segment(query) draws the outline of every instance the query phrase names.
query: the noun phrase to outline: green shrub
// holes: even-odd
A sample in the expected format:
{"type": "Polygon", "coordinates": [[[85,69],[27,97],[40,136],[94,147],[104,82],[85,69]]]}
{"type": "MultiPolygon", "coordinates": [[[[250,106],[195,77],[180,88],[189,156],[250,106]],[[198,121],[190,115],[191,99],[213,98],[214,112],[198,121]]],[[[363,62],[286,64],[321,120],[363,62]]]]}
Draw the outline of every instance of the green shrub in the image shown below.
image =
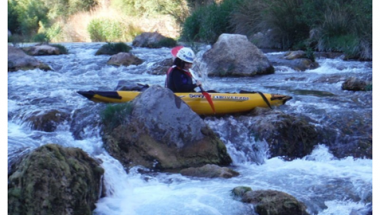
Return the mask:
{"type": "Polygon", "coordinates": [[[49,44],[52,46],[57,47],[60,51],[61,54],[68,54],[68,51],[66,47],[62,45],[58,44],[49,44]]]}
{"type": "Polygon", "coordinates": [[[48,27],[45,31],[47,35],[50,39],[50,41],[61,41],[62,28],[60,24],[58,23],[54,23],[52,26],[48,27]]]}
{"type": "Polygon", "coordinates": [[[157,46],[152,48],[170,47],[175,47],[177,45],[177,41],[175,39],[171,38],[165,38],[161,40],[156,44],[154,45],[157,46]]]}
{"type": "Polygon", "coordinates": [[[47,34],[45,33],[37,33],[39,34],[35,34],[32,38],[33,43],[34,42],[47,43],[50,41],[50,40],[47,34]]]}
{"type": "Polygon", "coordinates": [[[249,37],[259,32],[265,33],[270,30],[270,39],[272,44],[281,44],[281,49],[301,49],[306,50],[310,48],[317,51],[340,51],[345,53],[348,57],[372,58],[372,26],[372,0],[357,1],[353,0],[257,0],[253,1],[249,0],[244,0],[237,5],[232,13],[230,22],[234,29],[234,32],[246,35],[249,37]]]}
{"type": "Polygon", "coordinates": [[[185,0],[143,0],[145,1],[139,0],[111,0],[111,7],[120,11],[126,15],[139,17],[144,16],[150,16],[150,17],[163,14],[171,15],[173,17],[180,23],[188,16],[187,1],[185,0]]]}
{"type": "Polygon", "coordinates": [[[347,58],[372,58],[371,54],[366,54],[368,49],[372,50],[372,13],[370,8],[372,8],[372,2],[367,0],[359,2],[352,0],[349,1],[337,0],[335,1],[330,1],[326,2],[326,9],[323,16],[323,23],[319,24],[315,23],[317,34],[312,40],[317,44],[316,49],[320,51],[336,51],[343,52],[347,58]]]}
{"type": "Polygon", "coordinates": [[[124,43],[123,42],[119,42],[117,43],[108,43],[102,46],[95,54],[96,55],[103,55],[101,54],[108,55],[112,55],[116,54],[120,52],[129,52],[132,48],[124,43]]]}
{"type": "Polygon", "coordinates": [[[124,124],[128,122],[128,117],[131,113],[133,109],[132,103],[128,102],[127,103],[113,104],[108,104],[105,109],[100,112],[100,117],[106,131],[112,131],[112,130],[120,125],[124,124]]]}
{"type": "Polygon", "coordinates": [[[302,12],[301,10],[302,0],[256,0],[258,1],[243,0],[234,10],[231,16],[231,23],[233,24],[235,32],[247,35],[248,37],[256,33],[271,31],[271,44],[280,44],[282,49],[288,49],[294,46],[300,47],[304,46],[303,41],[308,38],[310,29],[301,17],[302,12]]]}
{"type": "Polygon", "coordinates": [[[92,20],[91,20],[87,28],[88,31],[91,39],[91,41],[96,42],[107,41],[111,41],[120,40],[122,37],[123,31],[122,33],[122,28],[123,24],[117,21],[110,19],[94,19],[92,20]]]}
{"type": "Polygon", "coordinates": [[[207,13],[206,7],[200,7],[199,9],[194,11],[191,16],[188,17],[184,22],[180,38],[180,40],[187,41],[200,41],[201,39],[199,35],[199,31],[201,30],[201,25],[202,19],[207,13]]]}
{"type": "Polygon", "coordinates": [[[181,34],[181,40],[192,41],[196,41],[210,43],[215,43],[221,33],[232,33],[232,30],[229,18],[234,8],[241,0],[225,0],[219,4],[214,3],[206,6],[200,7],[195,10],[191,16],[186,19],[183,25],[183,30],[181,34]]]}
{"type": "Polygon", "coordinates": [[[8,0],[8,31],[9,29],[12,33],[13,34],[19,34],[21,33],[20,28],[20,22],[18,18],[17,7],[17,2],[13,0],[8,0]]]}
{"type": "Polygon", "coordinates": [[[134,37],[142,32],[140,29],[130,24],[125,24],[121,21],[109,19],[94,19],[90,21],[90,22],[87,28],[92,42],[110,42],[127,41],[131,41],[134,37]]]}

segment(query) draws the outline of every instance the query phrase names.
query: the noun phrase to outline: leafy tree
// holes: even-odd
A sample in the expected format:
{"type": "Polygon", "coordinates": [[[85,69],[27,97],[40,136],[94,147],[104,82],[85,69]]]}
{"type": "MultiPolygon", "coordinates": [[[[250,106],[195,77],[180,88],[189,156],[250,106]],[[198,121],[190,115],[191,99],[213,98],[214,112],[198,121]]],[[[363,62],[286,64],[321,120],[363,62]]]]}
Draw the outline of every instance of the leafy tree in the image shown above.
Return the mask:
{"type": "Polygon", "coordinates": [[[47,23],[48,21],[46,14],[48,13],[49,9],[45,7],[45,6],[41,1],[31,0],[17,0],[15,5],[15,9],[17,16],[17,21],[19,21],[20,29],[21,34],[28,36],[30,36],[37,33],[39,28],[39,22],[43,23],[47,23]]]}
{"type": "Polygon", "coordinates": [[[8,25],[10,30],[17,33],[28,37],[32,37],[32,35],[44,32],[39,32],[40,29],[47,29],[51,27],[57,20],[62,19],[64,20],[70,15],[80,11],[87,11],[96,6],[96,0],[8,0],[8,25]]]}
{"type": "Polygon", "coordinates": [[[165,14],[173,16],[181,24],[189,14],[189,9],[188,9],[186,0],[143,0],[145,1],[139,0],[112,0],[111,3],[111,7],[120,10],[123,14],[133,16],[153,16],[165,14]]]}
{"type": "Polygon", "coordinates": [[[21,29],[20,24],[18,20],[18,15],[16,9],[16,5],[17,5],[15,1],[13,0],[8,0],[8,30],[9,30],[14,34],[20,34],[21,32],[20,27],[21,29]]]}

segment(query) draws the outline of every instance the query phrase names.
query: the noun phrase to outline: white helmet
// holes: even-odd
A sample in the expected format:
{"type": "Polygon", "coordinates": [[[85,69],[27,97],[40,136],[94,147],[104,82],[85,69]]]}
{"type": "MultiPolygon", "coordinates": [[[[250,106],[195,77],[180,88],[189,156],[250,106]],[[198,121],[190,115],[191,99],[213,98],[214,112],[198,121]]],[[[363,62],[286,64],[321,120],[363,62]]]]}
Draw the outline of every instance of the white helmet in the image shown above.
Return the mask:
{"type": "Polygon", "coordinates": [[[185,48],[182,48],[178,51],[177,56],[179,58],[184,61],[189,63],[193,63],[195,56],[194,52],[189,48],[183,47],[185,48]]]}

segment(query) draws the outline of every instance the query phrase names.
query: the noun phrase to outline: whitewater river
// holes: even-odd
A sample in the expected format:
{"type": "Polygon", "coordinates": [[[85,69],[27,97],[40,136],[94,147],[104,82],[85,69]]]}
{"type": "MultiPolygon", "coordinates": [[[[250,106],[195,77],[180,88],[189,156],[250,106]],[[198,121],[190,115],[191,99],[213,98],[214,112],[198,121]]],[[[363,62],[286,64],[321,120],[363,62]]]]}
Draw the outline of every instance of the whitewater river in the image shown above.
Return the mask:
{"type": "MultiPolygon", "coordinates": [[[[63,43],[69,51],[69,55],[36,57],[49,65],[55,70],[46,72],[37,69],[8,73],[8,164],[15,158],[44,144],[53,143],[68,147],[79,147],[95,158],[102,160],[105,171],[104,179],[108,196],[100,199],[94,212],[98,215],[235,215],[247,214],[253,210],[251,206],[232,199],[230,192],[235,186],[248,186],[254,189],[271,189],[285,192],[305,203],[310,214],[333,215],[363,214],[370,205],[372,193],[372,160],[349,157],[338,159],[334,157],[327,146],[320,144],[309,156],[291,161],[284,161],[279,158],[268,158],[265,142],[257,142],[249,136],[249,131],[232,117],[217,118],[209,117],[204,120],[224,141],[233,160],[232,168],[239,172],[240,176],[229,179],[208,179],[184,177],[179,174],[160,173],[142,174],[135,169],[126,174],[119,162],[110,156],[102,147],[103,143],[96,122],[100,121],[98,112],[105,104],[93,103],[75,92],[82,90],[114,90],[120,80],[127,80],[132,83],[139,83],[164,85],[165,75],[151,75],[145,72],[155,63],[170,57],[170,49],[166,48],[157,49],[135,48],[131,52],[145,61],[142,65],[117,68],[105,65],[110,56],[94,56],[95,52],[105,43],[63,43]],[[88,112],[81,120],[69,120],[60,124],[54,132],[34,131],[27,119],[34,114],[57,109],[72,116],[79,110],[88,112]],[[255,152],[238,149],[235,145],[258,148],[255,152]],[[79,123],[82,127],[80,134],[73,135],[79,123]]],[[[252,78],[203,78],[203,89],[212,89],[224,92],[236,92],[241,89],[294,96],[292,100],[277,109],[291,115],[302,115],[313,119],[317,126],[329,126],[343,117],[353,117],[365,125],[372,131],[372,92],[352,92],[340,90],[345,76],[355,76],[367,80],[372,80],[372,63],[318,58],[319,69],[298,72],[283,66],[275,66],[276,74],[252,78]]],[[[267,53],[269,57],[285,53],[267,53]]]]}

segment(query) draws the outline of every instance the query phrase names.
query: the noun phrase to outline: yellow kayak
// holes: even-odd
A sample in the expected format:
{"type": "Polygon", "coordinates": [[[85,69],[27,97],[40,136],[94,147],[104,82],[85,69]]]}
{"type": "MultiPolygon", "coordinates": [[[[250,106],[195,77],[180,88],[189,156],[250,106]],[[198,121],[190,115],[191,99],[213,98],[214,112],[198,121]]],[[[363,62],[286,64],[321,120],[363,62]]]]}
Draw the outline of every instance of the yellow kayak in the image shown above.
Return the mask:
{"type": "MultiPolygon", "coordinates": [[[[214,93],[210,92],[209,94],[215,107],[215,114],[227,114],[247,112],[257,107],[264,107],[279,106],[284,104],[293,97],[283,95],[262,93],[258,92],[240,93],[214,93]]],[[[128,102],[132,100],[142,92],[137,91],[78,91],[78,93],[95,102],[112,103],[119,103],[128,102]]],[[[175,93],[175,95],[182,99],[195,112],[200,115],[214,115],[213,111],[207,99],[203,96],[201,92],[190,92],[188,93],[175,93]]]]}

